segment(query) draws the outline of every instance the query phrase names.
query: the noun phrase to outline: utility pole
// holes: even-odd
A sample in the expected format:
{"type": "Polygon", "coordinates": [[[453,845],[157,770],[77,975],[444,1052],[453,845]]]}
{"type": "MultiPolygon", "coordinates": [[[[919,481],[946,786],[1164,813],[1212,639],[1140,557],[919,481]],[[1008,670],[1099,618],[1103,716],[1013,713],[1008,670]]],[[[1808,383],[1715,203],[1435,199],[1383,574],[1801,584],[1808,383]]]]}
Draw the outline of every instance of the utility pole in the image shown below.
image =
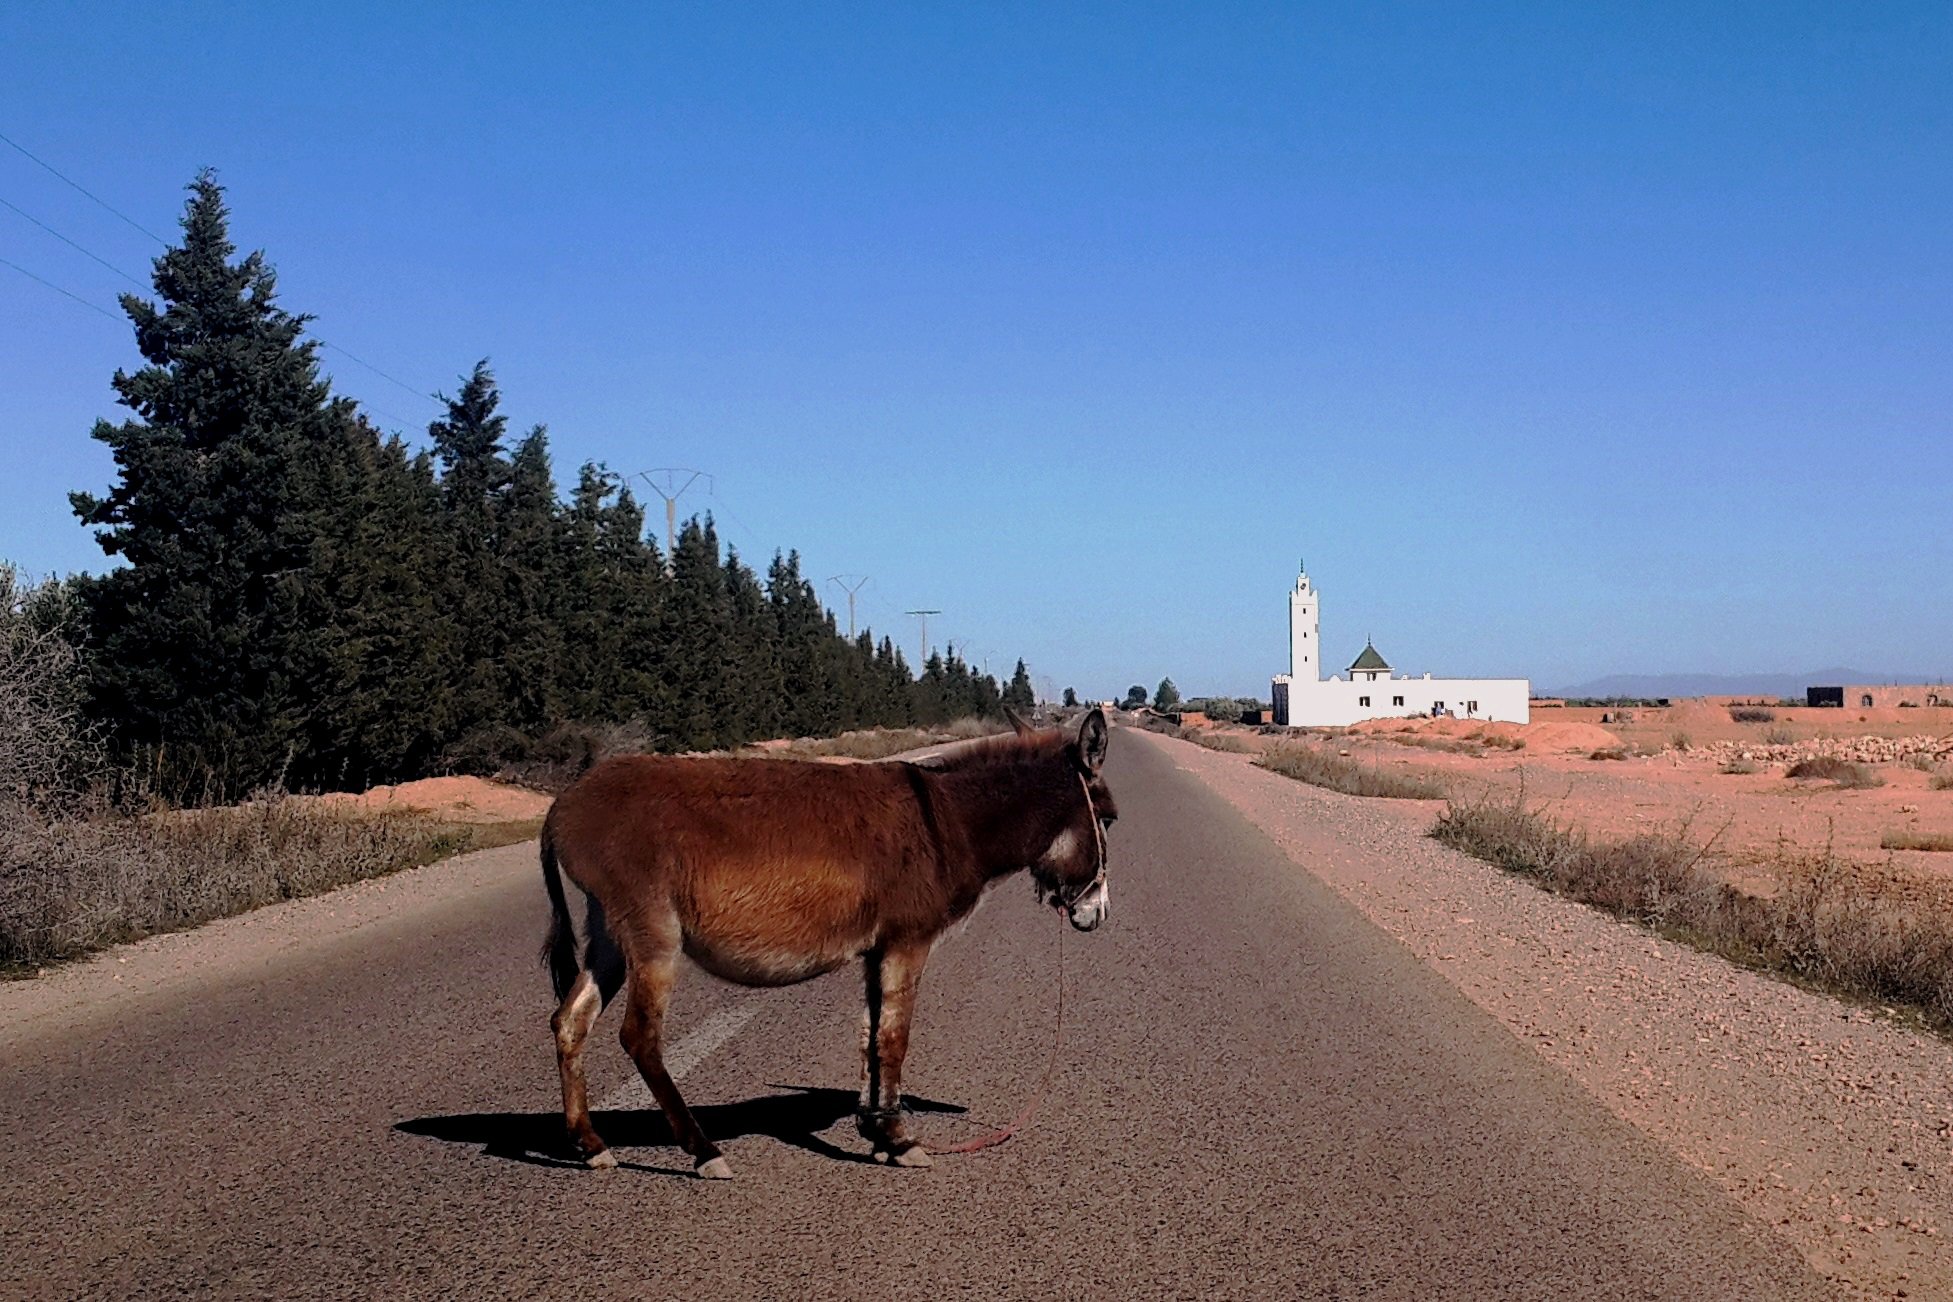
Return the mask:
{"type": "Polygon", "coordinates": [[[667,528],[666,570],[668,574],[672,572],[675,541],[676,502],[700,477],[707,478],[709,492],[712,486],[712,477],[705,472],[688,468],[657,468],[640,472],[629,477],[640,479],[664,500],[667,528]],[[676,478],[681,475],[688,476],[681,485],[676,478]],[[652,476],[663,476],[662,483],[652,476]]]}
{"type": "Polygon", "coordinates": [[[848,596],[849,622],[849,640],[854,640],[856,636],[856,594],[869,580],[870,576],[843,574],[829,577],[828,582],[841,585],[848,596]],[[849,579],[857,580],[851,585],[845,581],[849,579]]]}
{"type": "Polygon", "coordinates": [[[928,658],[927,618],[932,615],[940,615],[942,611],[934,609],[910,610],[905,614],[920,618],[921,657],[917,666],[918,673],[928,658]]]}

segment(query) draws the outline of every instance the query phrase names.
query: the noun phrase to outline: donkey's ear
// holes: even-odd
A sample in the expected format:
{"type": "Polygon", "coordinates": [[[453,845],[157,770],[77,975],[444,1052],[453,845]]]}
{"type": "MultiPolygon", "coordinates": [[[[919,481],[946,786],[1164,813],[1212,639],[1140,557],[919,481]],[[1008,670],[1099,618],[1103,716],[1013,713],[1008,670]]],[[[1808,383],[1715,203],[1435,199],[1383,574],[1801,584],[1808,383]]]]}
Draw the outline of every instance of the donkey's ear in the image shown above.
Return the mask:
{"type": "Polygon", "coordinates": [[[1017,735],[1022,736],[1030,735],[1035,731],[1032,726],[1017,714],[1015,710],[1007,706],[1003,708],[1003,713],[1017,735]]]}
{"type": "Polygon", "coordinates": [[[1095,706],[1085,717],[1081,724],[1077,743],[1081,766],[1087,774],[1096,774],[1102,767],[1106,756],[1109,740],[1108,728],[1102,709],[1095,706]]]}

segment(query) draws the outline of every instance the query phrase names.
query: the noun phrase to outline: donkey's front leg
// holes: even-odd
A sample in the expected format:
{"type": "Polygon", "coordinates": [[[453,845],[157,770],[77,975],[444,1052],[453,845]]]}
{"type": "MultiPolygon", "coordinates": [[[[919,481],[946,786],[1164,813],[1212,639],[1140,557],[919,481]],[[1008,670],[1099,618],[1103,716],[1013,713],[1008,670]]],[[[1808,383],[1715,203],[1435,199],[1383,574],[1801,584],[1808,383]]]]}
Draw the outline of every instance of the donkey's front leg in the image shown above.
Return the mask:
{"type": "Polygon", "coordinates": [[[865,959],[866,1003],[863,1040],[864,1082],[857,1122],[860,1133],[872,1143],[876,1160],[909,1167],[929,1167],[933,1163],[925,1147],[907,1134],[901,1106],[901,1073],[907,1049],[917,987],[931,948],[928,944],[889,945],[871,952],[865,959]]]}

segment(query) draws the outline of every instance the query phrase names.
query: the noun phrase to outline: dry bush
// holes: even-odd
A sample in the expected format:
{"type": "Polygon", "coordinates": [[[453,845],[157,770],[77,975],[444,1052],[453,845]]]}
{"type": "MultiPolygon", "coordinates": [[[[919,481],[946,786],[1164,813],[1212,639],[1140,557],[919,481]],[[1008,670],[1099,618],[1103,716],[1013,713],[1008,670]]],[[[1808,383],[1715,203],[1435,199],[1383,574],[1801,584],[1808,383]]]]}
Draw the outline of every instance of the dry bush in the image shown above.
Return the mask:
{"type": "Polygon", "coordinates": [[[1786,777],[1792,779],[1832,780],[1839,788],[1866,789],[1884,785],[1883,779],[1868,767],[1833,756],[1817,756],[1798,761],[1786,770],[1786,777]]]}
{"type": "Polygon", "coordinates": [[[348,883],[422,864],[470,846],[472,833],[417,814],[356,815],[324,809],[302,798],[274,797],[240,806],[134,815],[102,810],[89,817],[64,819],[20,818],[0,825],[0,968],[39,965],[142,936],[176,930],[285,899],[317,893],[348,883]]]}
{"type": "Polygon", "coordinates": [[[1255,753],[1259,748],[1245,738],[1233,733],[1221,732],[1209,729],[1199,729],[1194,731],[1192,739],[1196,744],[1211,750],[1229,753],[1255,753]]]}
{"type": "Polygon", "coordinates": [[[1936,773],[1929,781],[1929,788],[1936,791],[1953,790],[1953,773],[1936,773]]]}
{"type": "Polygon", "coordinates": [[[1407,733],[1386,733],[1378,735],[1395,744],[1442,753],[1451,753],[1478,756],[1483,754],[1483,748],[1469,739],[1456,739],[1407,733]]]}
{"type": "Polygon", "coordinates": [[[1669,744],[1673,749],[1685,751],[1692,748],[1692,739],[1689,733],[1678,730],[1670,735],[1669,744]]]}
{"type": "Polygon", "coordinates": [[[1725,762],[1721,767],[1720,772],[1724,774],[1735,775],[1747,775],[1754,774],[1759,771],[1759,767],[1754,761],[1740,758],[1734,758],[1725,762]]]}
{"type": "Polygon", "coordinates": [[[785,746],[767,749],[764,754],[780,758],[844,757],[865,760],[875,760],[929,746],[973,739],[1009,730],[1009,725],[1000,721],[967,717],[940,726],[921,728],[860,730],[822,739],[798,739],[785,746]]]}
{"type": "Polygon", "coordinates": [[[1866,875],[1829,852],[1781,859],[1775,869],[1785,885],[1773,898],[1756,897],[1735,889],[1705,863],[1711,847],[1693,842],[1686,827],[1608,843],[1555,823],[1517,799],[1501,798],[1449,805],[1431,834],[1439,841],[1564,894],[1750,966],[1784,972],[1844,994],[1915,1006],[1943,1029],[1953,1027],[1953,896],[1944,890],[1923,899],[1889,877],[1866,875]]]}
{"type": "Polygon", "coordinates": [[[1527,744],[1526,739],[1522,737],[1497,734],[1486,734],[1482,739],[1485,746],[1492,748],[1517,751],[1525,749],[1527,744]]]}
{"type": "Polygon", "coordinates": [[[1937,764],[1933,756],[1920,752],[1912,754],[1905,762],[1908,766],[1916,770],[1930,774],[1936,772],[1937,764]]]}
{"type": "Polygon", "coordinates": [[[1591,751],[1587,758],[1596,761],[1625,761],[1629,753],[1622,747],[1605,747],[1591,751]]]}
{"type": "Polygon", "coordinates": [[[71,597],[58,582],[29,583],[9,564],[0,561],[0,821],[26,817],[72,803],[99,766],[99,747],[82,719],[79,657],[71,630],[71,597]]]}
{"type": "Polygon", "coordinates": [[[1904,850],[1934,852],[1953,852],[1953,834],[1923,832],[1912,830],[1886,832],[1881,841],[1881,848],[1889,850],[1904,850]]]}
{"type": "Polygon", "coordinates": [[[570,722],[556,725],[533,742],[526,740],[502,754],[500,761],[487,769],[496,780],[548,792],[559,792],[600,761],[616,755],[649,753],[658,749],[659,736],[643,721],[632,720],[619,723],[570,722]]]}
{"type": "Polygon", "coordinates": [[[1791,745],[1796,743],[1796,734],[1787,727],[1772,727],[1765,732],[1763,740],[1767,745],[1791,745]]]}
{"type": "Polygon", "coordinates": [[[1193,735],[1199,729],[1187,729],[1160,715],[1149,714],[1138,717],[1138,726],[1144,730],[1183,740],[1191,740],[1193,735]]]}
{"type": "Polygon", "coordinates": [[[1372,767],[1304,745],[1278,745],[1256,761],[1257,765],[1291,778],[1350,795],[1370,797],[1413,799],[1444,799],[1446,788],[1428,778],[1372,767]]]}
{"type": "Polygon", "coordinates": [[[1732,721],[1740,723],[1774,723],[1778,717],[1773,710],[1767,708],[1751,706],[1730,707],[1729,714],[1732,721]]]}

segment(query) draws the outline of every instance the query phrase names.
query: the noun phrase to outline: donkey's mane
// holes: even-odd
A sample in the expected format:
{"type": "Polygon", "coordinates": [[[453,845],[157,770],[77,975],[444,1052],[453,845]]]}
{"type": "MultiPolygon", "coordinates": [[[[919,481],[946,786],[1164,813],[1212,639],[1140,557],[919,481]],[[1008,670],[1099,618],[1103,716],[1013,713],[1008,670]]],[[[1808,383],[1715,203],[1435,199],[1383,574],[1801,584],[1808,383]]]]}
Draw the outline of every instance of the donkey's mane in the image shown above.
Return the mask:
{"type": "Polygon", "coordinates": [[[1061,753],[1071,738],[1063,731],[1058,729],[1046,729],[1023,734],[1005,733],[978,738],[958,744],[921,763],[927,767],[946,772],[961,772],[970,770],[1002,767],[1025,761],[1046,761],[1061,753]]]}

